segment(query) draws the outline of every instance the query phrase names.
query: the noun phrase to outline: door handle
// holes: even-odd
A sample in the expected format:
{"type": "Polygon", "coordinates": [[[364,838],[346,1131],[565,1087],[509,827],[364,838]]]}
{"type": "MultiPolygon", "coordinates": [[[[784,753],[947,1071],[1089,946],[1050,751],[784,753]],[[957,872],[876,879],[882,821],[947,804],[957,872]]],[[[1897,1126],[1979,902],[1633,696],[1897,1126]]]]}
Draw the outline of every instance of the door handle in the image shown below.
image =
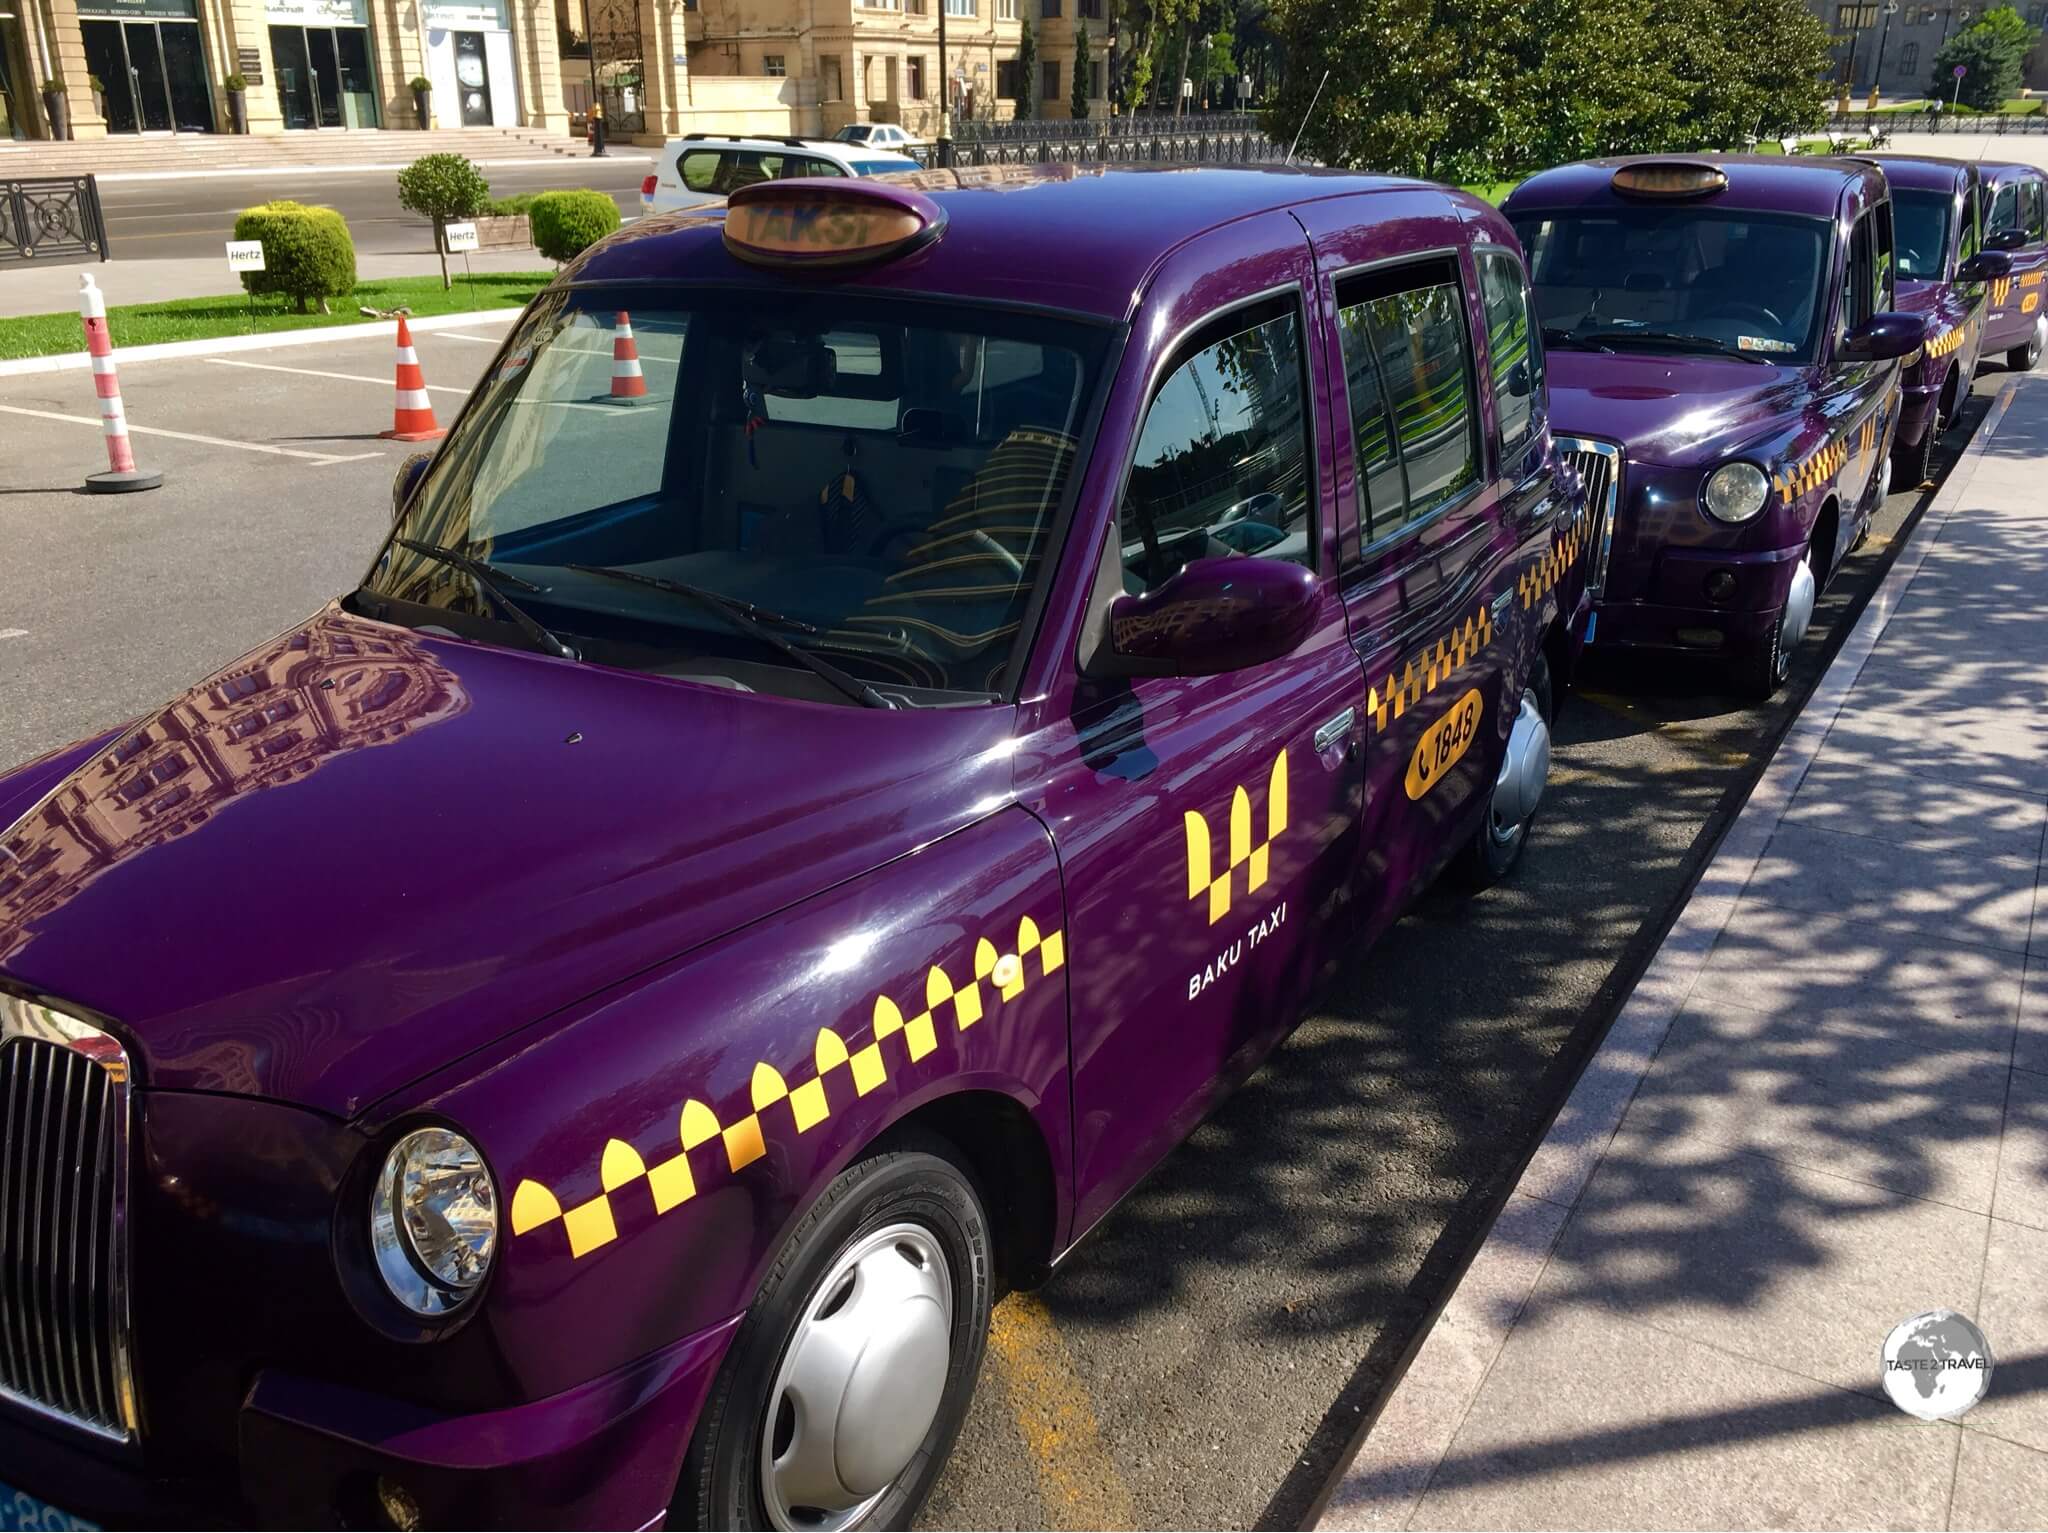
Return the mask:
{"type": "Polygon", "coordinates": [[[1356,721],[1356,709],[1348,707],[1339,714],[1324,723],[1316,729],[1313,739],[1315,750],[1319,753],[1327,750],[1347,736],[1356,721]]]}
{"type": "Polygon", "coordinates": [[[1490,603],[1492,617],[1498,621],[1516,593],[1512,590],[1502,590],[1490,603]]]}

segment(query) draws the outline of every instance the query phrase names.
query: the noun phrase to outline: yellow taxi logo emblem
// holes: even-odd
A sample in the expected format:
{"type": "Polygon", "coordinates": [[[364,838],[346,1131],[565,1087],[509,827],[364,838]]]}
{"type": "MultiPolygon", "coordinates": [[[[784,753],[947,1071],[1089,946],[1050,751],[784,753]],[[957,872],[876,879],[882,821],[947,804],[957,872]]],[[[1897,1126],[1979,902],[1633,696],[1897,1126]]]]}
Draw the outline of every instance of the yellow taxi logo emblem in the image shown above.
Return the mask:
{"type": "Polygon", "coordinates": [[[1467,752],[1476,738],[1483,709],[1483,699],[1479,690],[1472,689],[1463,694],[1440,719],[1423,732],[1410,762],[1405,780],[1406,796],[1417,801],[1427,794],[1467,752]]]}
{"type": "Polygon", "coordinates": [[[1187,855],[1188,899],[1193,900],[1208,895],[1208,924],[1218,923],[1231,907],[1233,877],[1238,866],[1246,867],[1246,893],[1257,892],[1268,879],[1270,845],[1287,827],[1288,808],[1287,755],[1283,748],[1270,769],[1265,810],[1265,837],[1255,845],[1252,838],[1253,808],[1247,789],[1240,784],[1233,792],[1229,814],[1229,860],[1219,875],[1213,872],[1212,830],[1199,810],[1187,810],[1184,817],[1187,855]]]}

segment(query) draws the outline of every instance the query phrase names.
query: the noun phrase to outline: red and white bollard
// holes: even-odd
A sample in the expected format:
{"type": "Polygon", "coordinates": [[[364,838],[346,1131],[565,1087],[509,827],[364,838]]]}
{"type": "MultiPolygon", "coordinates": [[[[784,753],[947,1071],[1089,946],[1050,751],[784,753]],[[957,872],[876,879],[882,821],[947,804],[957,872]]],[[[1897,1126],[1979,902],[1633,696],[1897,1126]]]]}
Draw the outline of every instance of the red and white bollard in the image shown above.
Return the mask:
{"type": "Polygon", "coordinates": [[[163,475],[138,471],[130,443],[102,295],[91,273],[82,274],[80,308],[102,420],[110,470],[87,476],[84,487],[92,493],[116,493],[146,490],[161,486],[163,475]]]}

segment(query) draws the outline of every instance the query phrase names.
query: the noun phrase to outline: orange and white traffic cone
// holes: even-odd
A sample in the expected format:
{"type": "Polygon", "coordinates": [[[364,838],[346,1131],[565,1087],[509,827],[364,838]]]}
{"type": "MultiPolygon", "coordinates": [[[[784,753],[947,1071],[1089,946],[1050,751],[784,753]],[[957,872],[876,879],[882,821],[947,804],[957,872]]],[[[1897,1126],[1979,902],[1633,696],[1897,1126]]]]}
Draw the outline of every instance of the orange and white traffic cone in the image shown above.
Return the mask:
{"type": "Polygon", "coordinates": [[[383,438],[409,442],[436,440],[447,434],[436,422],[406,317],[400,314],[397,318],[396,396],[392,429],[379,433],[383,438]]]}
{"type": "Polygon", "coordinates": [[[647,390],[628,311],[617,311],[615,321],[612,376],[608,402],[616,404],[632,404],[647,397],[647,390]]]}
{"type": "Polygon", "coordinates": [[[82,274],[80,308],[100,410],[110,469],[86,476],[85,487],[91,493],[118,493],[152,489],[161,486],[163,475],[138,471],[131,448],[102,294],[92,274],[82,274]]]}

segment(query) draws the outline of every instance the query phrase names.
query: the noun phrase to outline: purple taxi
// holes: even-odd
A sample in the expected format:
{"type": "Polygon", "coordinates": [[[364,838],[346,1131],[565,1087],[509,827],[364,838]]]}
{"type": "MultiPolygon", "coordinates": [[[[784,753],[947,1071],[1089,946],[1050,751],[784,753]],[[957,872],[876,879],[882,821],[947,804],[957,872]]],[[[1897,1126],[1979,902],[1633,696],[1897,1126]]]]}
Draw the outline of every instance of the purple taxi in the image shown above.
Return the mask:
{"type": "Polygon", "coordinates": [[[1589,528],[1577,476],[1556,466],[1524,267],[1507,222],[1473,197],[1418,183],[1335,173],[1072,169],[926,172],[879,182],[763,182],[717,209],[646,220],[589,251],[533,301],[436,454],[400,475],[392,534],[355,590],[146,717],[0,778],[0,1480],[61,1518],[324,1525],[899,1526],[944,1465],[976,1383],[993,1301],[1039,1280],[1294,1024],[1321,978],[1447,866],[1482,885],[1516,862],[1547,778],[1550,708],[1577,649],[1589,528]],[[632,325],[646,392],[612,390],[613,335],[632,325]]]}
{"type": "Polygon", "coordinates": [[[1982,349],[1987,356],[2003,353],[2007,368],[2027,372],[2038,363],[2048,338],[2048,305],[2044,305],[2044,293],[2048,293],[2048,173],[2036,166],[2008,163],[1986,163],[1981,166],[1986,212],[1986,249],[2007,254],[2011,269],[1989,283],[1982,349]]]}
{"type": "Polygon", "coordinates": [[[1597,511],[1588,645],[1721,656],[1743,693],[1768,697],[1782,682],[1822,589],[1886,492],[1887,447],[1899,423],[1901,360],[1921,348],[1923,320],[1894,311],[1893,215],[1884,172],[1865,161],[1719,156],[1609,159],[1564,166],[1529,178],[1503,204],[1531,261],[1561,448],[1581,466],[1597,511]]]}
{"type": "Polygon", "coordinates": [[[1903,378],[1903,402],[1893,450],[1893,476],[1902,487],[1920,486],[1931,478],[1933,450],[1956,419],[1986,345],[1986,322],[1992,304],[1990,286],[2011,276],[2011,258],[2002,252],[1984,248],[1984,188],[1976,162],[1886,154],[1877,157],[1891,187],[1894,210],[1898,307],[1926,318],[1926,338],[1917,358],[1909,359],[1903,378]]]}

